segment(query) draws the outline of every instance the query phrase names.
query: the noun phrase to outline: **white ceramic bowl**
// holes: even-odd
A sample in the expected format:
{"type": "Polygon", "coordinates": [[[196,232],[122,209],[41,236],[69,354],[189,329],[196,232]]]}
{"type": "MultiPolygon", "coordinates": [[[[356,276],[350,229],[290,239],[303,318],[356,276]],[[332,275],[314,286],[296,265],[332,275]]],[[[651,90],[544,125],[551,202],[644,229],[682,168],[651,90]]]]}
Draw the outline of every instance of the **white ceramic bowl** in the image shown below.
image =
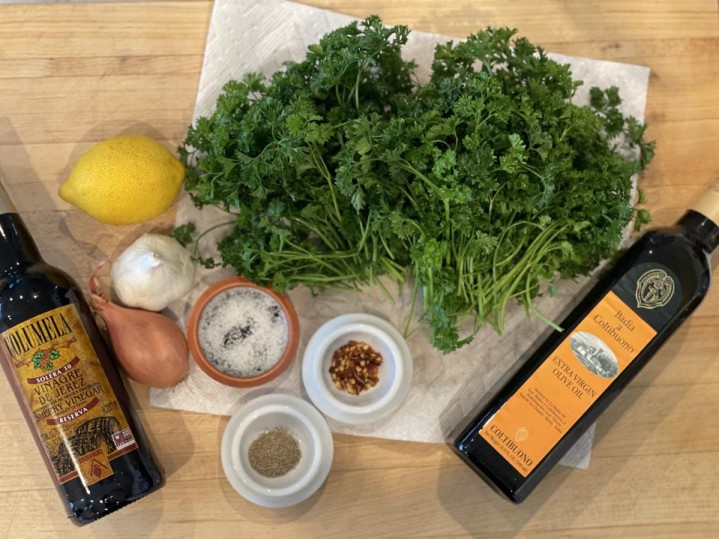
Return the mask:
{"type": "Polygon", "coordinates": [[[302,368],[303,383],[312,402],[326,415],[338,421],[350,424],[365,424],[385,419],[394,413],[403,403],[410,389],[413,369],[411,355],[405,340],[393,326],[381,318],[365,314],[349,314],[337,317],[327,322],[312,336],[305,350],[302,368]],[[335,387],[329,372],[333,353],[350,340],[365,342],[382,355],[383,361],[378,373],[379,380],[376,386],[357,395],[352,395],[335,387]]]}
{"type": "Polygon", "coordinates": [[[269,394],[254,399],[241,408],[230,420],[223,434],[221,449],[221,457],[223,469],[230,483],[243,497],[258,505],[275,508],[286,507],[302,502],[319,489],[326,479],[332,464],[333,456],[333,445],[331,432],[325,420],[319,412],[307,402],[296,397],[280,394],[269,394]],[[296,467],[285,475],[277,478],[267,478],[254,471],[249,464],[248,451],[250,444],[262,433],[278,427],[284,428],[296,438],[300,446],[301,458],[296,467]]]}

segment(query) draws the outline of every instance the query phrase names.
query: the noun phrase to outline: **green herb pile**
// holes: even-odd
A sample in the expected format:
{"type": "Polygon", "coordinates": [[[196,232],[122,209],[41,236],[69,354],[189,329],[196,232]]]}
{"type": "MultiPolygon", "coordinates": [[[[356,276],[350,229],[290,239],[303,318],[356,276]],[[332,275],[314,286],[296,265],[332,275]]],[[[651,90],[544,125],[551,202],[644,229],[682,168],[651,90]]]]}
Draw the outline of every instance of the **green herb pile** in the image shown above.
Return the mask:
{"type": "Polygon", "coordinates": [[[625,227],[633,217],[646,222],[646,213],[634,211],[630,197],[631,175],[642,169],[653,153],[653,145],[643,140],[645,126],[619,112],[620,97],[616,88],[591,90],[591,106],[576,106],[569,102],[580,82],[573,80],[568,67],[547,58],[542,50],[508,28],[487,29],[460,43],[437,46],[430,81],[422,86],[413,79],[415,64],[403,60],[400,53],[409,33],[406,27],[385,28],[376,16],[331,32],[309,48],[305,61],[288,64],[268,80],[254,73],[227,84],[214,112],[191,127],[180,153],[188,168],[186,187],[197,206],[216,205],[235,214],[232,231],[217,245],[223,262],[251,280],[284,290],[301,284],[313,287],[355,287],[386,275],[397,281],[411,279],[434,345],[446,353],[466,344],[485,322],[502,331],[506,306],[514,299],[534,313],[533,299],[556,279],[586,274],[615,251],[625,227]],[[473,323],[467,334],[460,335],[458,327],[466,319],[473,323]],[[633,147],[635,158],[624,157],[633,147]]]}

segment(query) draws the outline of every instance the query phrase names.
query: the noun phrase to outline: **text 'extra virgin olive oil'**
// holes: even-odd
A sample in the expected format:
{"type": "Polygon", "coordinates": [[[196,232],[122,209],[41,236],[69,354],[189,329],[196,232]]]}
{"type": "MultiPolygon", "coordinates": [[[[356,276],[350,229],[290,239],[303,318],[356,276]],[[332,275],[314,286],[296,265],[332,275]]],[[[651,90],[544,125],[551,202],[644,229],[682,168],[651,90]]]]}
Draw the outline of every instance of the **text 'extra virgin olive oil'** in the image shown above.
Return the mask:
{"type": "Polygon", "coordinates": [[[554,331],[454,442],[453,448],[468,465],[498,491],[514,502],[521,502],[592,424],[700,303],[707,293],[711,274],[710,256],[719,243],[719,185],[718,181],[673,227],[651,230],[636,241],[561,324],[562,332],[554,331]]]}
{"type": "Polygon", "coordinates": [[[3,189],[0,185],[0,362],[70,517],[79,526],[94,521],[160,488],[164,476],[152,457],[147,440],[130,406],[130,400],[116,367],[94,321],[92,313],[72,279],[61,271],[46,264],[40,256],[34,242],[3,189]]]}

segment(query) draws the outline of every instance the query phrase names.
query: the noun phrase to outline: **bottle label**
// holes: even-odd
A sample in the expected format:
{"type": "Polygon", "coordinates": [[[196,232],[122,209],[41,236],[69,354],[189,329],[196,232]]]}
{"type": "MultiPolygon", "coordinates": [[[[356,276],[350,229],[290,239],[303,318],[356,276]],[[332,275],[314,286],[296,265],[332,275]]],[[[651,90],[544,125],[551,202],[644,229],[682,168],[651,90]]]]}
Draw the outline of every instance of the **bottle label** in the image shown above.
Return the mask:
{"type": "Polygon", "coordinates": [[[534,469],[650,342],[668,323],[679,310],[681,293],[679,280],[672,270],[662,265],[653,263],[636,265],[624,276],[565,337],[523,384],[481,428],[479,434],[524,477],[534,469]]]}
{"type": "Polygon", "coordinates": [[[1,334],[2,342],[0,346],[15,374],[15,383],[23,396],[40,438],[45,452],[54,469],[57,482],[61,485],[79,476],[85,485],[90,485],[114,474],[110,461],[136,448],[135,439],[74,305],[66,305],[44,313],[15,326],[1,334]]]}

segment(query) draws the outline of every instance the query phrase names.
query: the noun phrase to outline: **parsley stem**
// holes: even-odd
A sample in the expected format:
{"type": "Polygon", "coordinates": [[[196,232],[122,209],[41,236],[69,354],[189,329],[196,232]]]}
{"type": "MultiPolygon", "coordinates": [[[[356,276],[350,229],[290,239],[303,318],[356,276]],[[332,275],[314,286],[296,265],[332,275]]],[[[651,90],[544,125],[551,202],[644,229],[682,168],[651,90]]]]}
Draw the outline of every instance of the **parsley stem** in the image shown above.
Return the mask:
{"type": "Polygon", "coordinates": [[[335,213],[337,226],[341,224],[342,220],[333,184],[333,179],[325,162],[316,146],[313,144],[309,144],[310,151],[316,167],[326,180],[329,187],[330,194],[335,213]]]}
{"type": "Polygon", "coordinates": [[[209,233],[217,229],[222,227],[236,224],[236,220],[237,219],[225,222],[214,225],[203,231],[195,240],[193,244],[193,257],[197,258],[199,254],[199,241],[203,238],[209,233]]]}

